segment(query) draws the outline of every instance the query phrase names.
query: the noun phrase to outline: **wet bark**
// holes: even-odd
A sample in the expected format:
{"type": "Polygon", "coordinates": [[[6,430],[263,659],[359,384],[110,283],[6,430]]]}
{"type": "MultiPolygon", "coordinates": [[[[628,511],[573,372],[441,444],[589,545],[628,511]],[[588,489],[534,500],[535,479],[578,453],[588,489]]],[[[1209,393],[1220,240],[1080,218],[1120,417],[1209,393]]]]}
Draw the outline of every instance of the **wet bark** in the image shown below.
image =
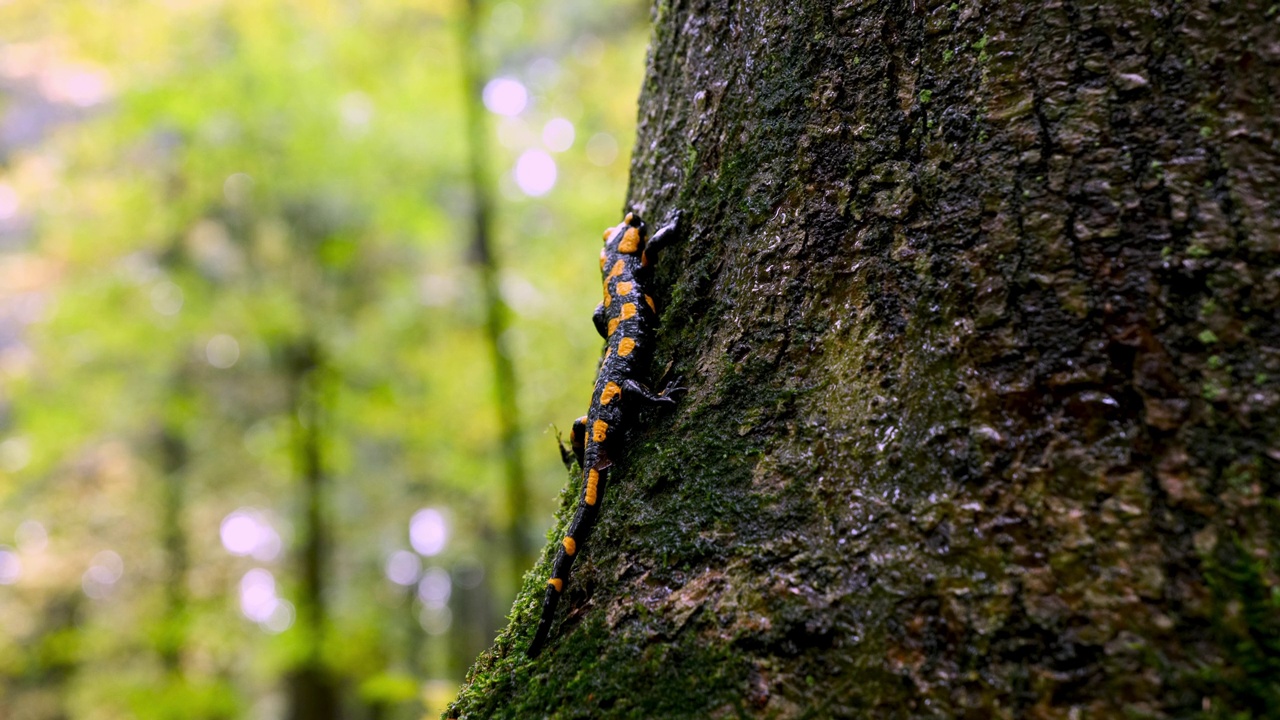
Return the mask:
{"type": "MultiPolygon", "coordinates": [[[[1276,600],[1280,472],[1280,12],[1258,2],[794,2],[675,0],[658,3],[628,203],[654,221],[679,206],[687,213],[689,237],[664,255],[655,290],[663,320],[658,357],[693,388],[678,411],[631,433],[590,545],[582,551],[549,648],[534,662],[525,656],[552,547],[516,602],[512,624],[475,666],[449,717],[1163,717],[1264,715],[1280,702],[1280,601],[1276,600]]],[[[593,270],[594,250],[583,240],[584,272],[593,270]]]]}

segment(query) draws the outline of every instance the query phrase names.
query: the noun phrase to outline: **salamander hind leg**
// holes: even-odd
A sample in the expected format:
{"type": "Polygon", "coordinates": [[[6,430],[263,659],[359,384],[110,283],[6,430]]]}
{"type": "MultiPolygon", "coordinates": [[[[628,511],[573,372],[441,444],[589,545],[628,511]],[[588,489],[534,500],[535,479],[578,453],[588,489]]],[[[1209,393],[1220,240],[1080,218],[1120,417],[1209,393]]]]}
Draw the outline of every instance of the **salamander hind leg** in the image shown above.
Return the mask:
{"type": "Polygon", "coordinates": [[[688,392],[689,388],[682,386],[683,378],[678,377],[667,383],[658,395],[671,398],[677,401],[688,392]]]}
{"type": "Polygon", "coordinates": [[[576,419],[573,424],[571,432],[571,446],[579,468],[583,467],[585,463],[584,459],[586,431],[588,417],[584,415],[576,419]]]}
{"type": "Polygon", "coordinates": [[[565,447],[557,430],[557,442],[562,460],[567,470],[572,472],[575,468],[575,460],[578,468],[584,466],[585,439],[587,416],[582,416],[574,421],[571,432],[569,449],[565,447]]]}

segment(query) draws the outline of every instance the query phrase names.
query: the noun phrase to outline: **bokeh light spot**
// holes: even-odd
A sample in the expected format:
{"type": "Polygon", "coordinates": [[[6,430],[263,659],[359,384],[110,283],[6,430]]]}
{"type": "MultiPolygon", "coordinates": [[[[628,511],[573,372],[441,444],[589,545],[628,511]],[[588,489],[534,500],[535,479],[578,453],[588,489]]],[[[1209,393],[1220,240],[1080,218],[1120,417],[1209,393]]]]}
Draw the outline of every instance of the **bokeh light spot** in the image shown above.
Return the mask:
{"type": "Polygon", "coordinates": [[[283,632],[292,626],[296,616],[296,612],[293,604],[286,600],[277,599],[274,607],[266,619],[259,624],[270,633],[277,634],[283,632]]]}
{"type": "Polygon", "coordinates": [[[226,369],[235,365],[240,356],[240,349],[239,344],[231,335],[219,334],[209,340],[206,347],[206,356],[209,364],[216,368],[226,369]]]}
{"type": "Polygon", "coordinates": [[[452,590],[452,584],[450,575],[446,569],[437,566],[429,568],[422,574],[422,578],[418,585],[418,596],[425,606],[438,608],[447,606],[452,590]]]}
{"type": "Polygon", "coordinates": [[[223,193],[226,200],[233,205],[241,205],[247,203],[251,196],[254,180],[250,175],[242,172],[230,174],[225,180],[223,186],[223,193]]]}
{"type": "Polygon", "coordinates": [[[393,552],[388,558],[385,567],[385,573],[388,579],[401,586],[410,586],[417,582],[421,569],[421,561],[418,555],[408,551],[401,550],[393,552]]]}
{"type": "Polygon", "coordinates": [[[612,164],[618,156],[618,144],[614,137],[607,133],[597,133],[590,138],[586,145],[586,152],[588,160],[595,165],[603,167],[612,164]]]}
{"type": "Polygon", "coordinates": [[[20,558],[17,553],[8,547],[0,546],[0,585],[11,585],[18,581],[22,573],[22,566],[20,558]]]}
{"type": "Polygon", "coordinates": [[[419,622],[424,631],[431,635],[442,635],[448,631],[452,623],[452,613],[448,607],[434,607],[424,605],[418,615],[419,622]]]}
{"type": "Polygon", "coordinates": [[[20,523],[15,533],[15,538],[18,549],[24,552],[38,553],[46,549],[48,544],[48,535],[44,526],[38,521],[29,519],[20,523]]]}
{"type": "Polygon", "coordinates": [[[561,74],[560,64],[550,57],[543,57],[535,60],[527,66],[526,71],[532,85],[544,87],[554,85],[558,80],[561,74]]]}
{"type": "Polygon", "coordinates": [[[0,183],[0,220],[6,220],[12,218],[17,214],[20,205],[18,194],[11,185],[4,183],[0,183]]]}
{"type": "Polygon", "coordinates": [[[448,531],[444,516],[439,510],[432,508],[426,508],[415,513],[410,522],[410,542],[415,551],[424,556],[433,556],[439,554],[443,549],[447,541],[448,531]]]}
{"type": "Polygon", "coordinates": [[[522,150],[535,143],[538,139],[537,134],[521,117],[503,117],[496,123],[496,131],[499,143],[504,147],[511,150],[522,150]]]}
{"type": "Polygon", "coordinates": [[[27,466],[31,459],[31,448],[29,440],[24,437],[17,436],[8,438],[0,443],[0,469],[9,472],[18,472],[27,466]]]}
{"type": "Polygon", "coordinates": [[[282,540],[273,527],[264,523],[259,538],[258,542],[251,552],[251,556],[257,560],[265,562],[273,561],[278,558],[283,548],[282,540]]]}
{"type": "Polygon", "coordinates": [[[496,114],[506,116],[515,116],[524,110],[528,102],[528,93],[524,85],[518,81],[510,78],[495,78],[487,83],[483,91],[483,102],[490,111],[496,114]]]}
{"type": "Polygon", "coordinates": [[[150,299],[153,309],[161,315],[170,316],[176,315],[182,308],[184,300],[182,290],[175,284],[169,281],[162,281],[153,287],[150,294],[150,299]]]}
{"type": "Polygon", "coordinates": [[[81,576],[81,587],[86,596],[96,600],[105,599],[111,592],[115,584],[122,576],[124,567],[122,558],[112,550],[104,550],[94,556],[88,569],[81,576]]]}
{"type": "Polygon", "coordinates": [[[260,528],[256,520],[244,511],[238,510],[228,515],[221,524],[220,533],[222,543],[228,552],[234,555],[242,556],[250,554],[259,542],[260,528]]]}
{"type": "Polygon", "coordinates": [[[557,176],[557,170],[555,162],[546,152],[539,150],[528,150],[521,155],[517,161],[514,172],[516,183],[524,194],[535,197],[545,195],[554,187],[557,176]]]}
{"type": "Polygon", "coordinates": [[[104,585],[112,585],[120,579],[124,569],[123,560],[119,554],[111,550],[105,550],[96,554],[93,558],[88,572],[94,580],[104,585]]]}
{"type": "Polygon", "coordinates": [[[419,280],[418,285],[419,300],[423,305],[436,307],[447,306],[456,300],[462,294],[462,289],[457,279],[451,275],[441,274],[422,275],[419,280]]]}
{"type": "Polygon", "coordinates": [[[276,586],[274,577],[269,571],[262,568],[254,568],[245,573],[240,582],[240,602],[242,613],[249,619],[255,622],[264,623],[268,621],[276,610],[279,600],[276,594],[276,586]]]}
{"type": "Polygon", "coordinates": [[[282,550],[282,541],[278,533],[262,513],[254,508],[240,508],[228,514],[223,520],[220,527],[220,538],[225,549],[233,555],[242,556],[251,556],[260,561],[270,561],[276,559],[282,550]]]}
{"type": "Polygon", "coordinates": [[[358,91],[348,93],[339,100],[339,115],[344,127],[350,134],[357,135],[362,134],[367,131],[374,117],[375,111],[374,105],[367,95],[358,91]]]}
{"type": "Polygon", "coordinates": [[[106,101],[111,96],[111,82],[109,76],[103,71],[93,68],[63,65],[46,68],[39,78],[40,90],[52,101],[83,107],[90,107],[106,101]]]}
{"type": "Polygon", "coordinates": [[[573,124],[565,118],[554,118],[544,125],[542,136],[543,143],[548,149],[554,152],[562,152],[569,149],[572,145],[575,137],[575,130],[573,124]]]}

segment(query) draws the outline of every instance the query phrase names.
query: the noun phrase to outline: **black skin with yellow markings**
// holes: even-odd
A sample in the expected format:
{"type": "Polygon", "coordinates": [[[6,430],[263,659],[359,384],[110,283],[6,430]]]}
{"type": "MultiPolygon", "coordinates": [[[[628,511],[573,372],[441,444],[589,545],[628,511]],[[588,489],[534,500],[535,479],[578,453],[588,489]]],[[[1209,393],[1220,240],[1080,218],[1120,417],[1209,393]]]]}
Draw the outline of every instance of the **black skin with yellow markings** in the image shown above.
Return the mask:
{"type": "Polygon", "coordinates": [[[560,448],[567,467],[575,458],[584,475],[584,485],[575,513],[556,556],[542,606],[541,617],[528,653],[535,657],[546,644],[553,622],[557,605],[567,585],[570,570],[598,516],[611,459],[619,450],[624,430],[641,408],[676,405],[674,397],[685,389],[670,385],[657,395],[644,384],[652,357],[657,317],[654,300],[646,294],[658,252],[677,236],[680,214],[649,238],[645,223],[634,213],[628,213],[622,223],[605,231],[601,258],[604,298],[592,316],[596,329],[607,342],[587,415],[574,422],[571,441],[572,453],[560,448]]]}

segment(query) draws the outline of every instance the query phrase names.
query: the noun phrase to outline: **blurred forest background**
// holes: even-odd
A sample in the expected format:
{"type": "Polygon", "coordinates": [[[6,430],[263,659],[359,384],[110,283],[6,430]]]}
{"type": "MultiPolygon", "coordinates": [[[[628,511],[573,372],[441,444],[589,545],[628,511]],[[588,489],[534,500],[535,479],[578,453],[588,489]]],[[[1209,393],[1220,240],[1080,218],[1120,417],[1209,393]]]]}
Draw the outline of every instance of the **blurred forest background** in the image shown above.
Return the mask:
{"type": "Polygon", "coordinates": [[[504,619],[521,574],[530,569],[566,480],[553,439],[586,409],[600,344],[589,319],[599,290],[595,264],[600,228],[619,222],[650,17],[640,0],[504,0],[475,7],[464,0],[0,0],[0,718],[338,717],[411,718],[439,712],[504,619]],[[491,220],[491,234],[476,236],[476,218],[491,220]],[[482,146],[476,165],[468,138],[482,146]]]}

